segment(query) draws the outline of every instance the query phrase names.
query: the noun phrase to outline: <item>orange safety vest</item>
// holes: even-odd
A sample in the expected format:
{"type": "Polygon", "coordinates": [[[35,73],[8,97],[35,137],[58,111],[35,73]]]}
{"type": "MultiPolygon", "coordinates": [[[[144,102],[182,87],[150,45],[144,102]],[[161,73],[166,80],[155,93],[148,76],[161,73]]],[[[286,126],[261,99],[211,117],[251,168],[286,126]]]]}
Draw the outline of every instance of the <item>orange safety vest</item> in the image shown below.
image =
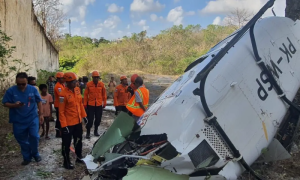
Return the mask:
{"type": "MultiPolygon", "coordinates": [[[[140,117],[144,114],[144,110],[140,107],[139,102],[138,104],[135,100],[135,95],[133,95],[129,101],[126,107],[132,114],[138,117],[140,117]]],[[[142,100],[142,102],[143,106],[147,109],[148,108],[149,98],[149,90],[144,87],[144,86],[137,89],[136,92],[138,92],[142,100]]]]}

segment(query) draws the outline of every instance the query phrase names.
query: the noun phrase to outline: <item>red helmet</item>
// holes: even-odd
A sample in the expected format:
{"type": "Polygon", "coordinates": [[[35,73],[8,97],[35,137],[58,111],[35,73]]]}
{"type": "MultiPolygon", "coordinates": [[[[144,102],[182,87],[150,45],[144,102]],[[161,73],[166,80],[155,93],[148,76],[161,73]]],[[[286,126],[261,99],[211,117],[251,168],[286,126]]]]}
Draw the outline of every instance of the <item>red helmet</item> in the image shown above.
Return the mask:
{"type": "Polygon", "coordinates": [[[92,77],[100,77],[100,75],[98,71],[93,71],[92,73],[92,77]]]}
{"type": "Polygon", "coordinates": [[[72,81],[77,80],[77,75],[75,73],[71,72],[68,72],[64,74],[64,77],[65,81],[69,82],[72,81]]]}
{"type": "Polygon", "coordinates": [[[62,72],[57,72],[56,74],[56,78],[63,78],[64,77],[64,73],[62,72]]]}
{"type": "Polygon", "coordinates": [[[127,79],[127,77],[125,76],[121,76],[120,79],[121,82],[123,79],[127,79]]]}
{"type": "Polygon", "coordinates": [[[137,74],[133,74],[131,77],[131,82],[134,83],[136,78],[139,76],[137,74]]]}

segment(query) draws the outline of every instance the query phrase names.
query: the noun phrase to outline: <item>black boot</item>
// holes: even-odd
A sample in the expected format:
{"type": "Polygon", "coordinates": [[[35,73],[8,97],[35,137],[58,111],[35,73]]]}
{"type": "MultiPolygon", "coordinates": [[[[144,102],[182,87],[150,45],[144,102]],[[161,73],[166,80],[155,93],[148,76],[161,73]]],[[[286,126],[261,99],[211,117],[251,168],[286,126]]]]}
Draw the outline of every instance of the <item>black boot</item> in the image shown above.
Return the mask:
{"type": "Polygon", "coordinates": [[[80,159],[84,159],[83,158],[80,154],[78,157],[77,155],[76,162],[77,163],[82,163],[83,165],[84,161],[80,159]]]}
{"type": "Polygon", "coordinates": [[[56,130],[56,138],[61,138],[61,131],[60,130],[56,130]]]}
{"type": "Polygon", "coordinates": [[[65,158],[64,156],[64,161],[63,165],[65,169],[71,169],[69,170],[74,169],[74,165],[70,162],[70,160],[68,156],[66,156],[65,158]]]}
{"type": "Polygon", "coordinates": [[[87,129],[86,135],[86,139],[90,139],[90,129],[87,129]]]}
{"type": "Polygon", "coordinates": [[[70,170],[74,169],[74,165],[70,162],[64,162],[63,166],[64,166],[65,169],[69,169],[70,170]]]}
{"type": "Polygon", "coordinates": [[[21,165],[25,166],[29,164],[31,162],[29,161],[24,160],[21,164],[21,165]]]}
{"type": "Polygon", "coordinates": [[[94,135],[98,137],[100,136],[98,133],[98,128],[95,127],[94,131],[94,135]]]}

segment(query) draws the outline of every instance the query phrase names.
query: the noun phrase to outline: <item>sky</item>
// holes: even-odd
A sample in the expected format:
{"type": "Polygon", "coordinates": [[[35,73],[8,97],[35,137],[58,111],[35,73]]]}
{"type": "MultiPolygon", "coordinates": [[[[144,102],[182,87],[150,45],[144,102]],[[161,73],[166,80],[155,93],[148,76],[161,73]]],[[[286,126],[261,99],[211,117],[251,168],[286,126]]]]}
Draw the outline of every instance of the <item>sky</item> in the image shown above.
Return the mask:
{"type": "MultiPolygon", "coordinates": [[[[113,40],[146,30],[148,36],[154,36],[164,30],[173,26],[182,24],[184,26],[192,24],[194,25],[199,24],[204,28],[211,24],[222,25],[224,24],[224,18],[233,11],[237,9],[246,9],[250,12],[255,14],[268,0],[61,0],[63,10],[67,17],[71,19],[71,34],[74,35],[85,36],[98,39],[103,36],[106,39],[113,40]]],[[[284,16],[285,8],[285,0],[276,0],[274,6],[274,10],[277,16],[284,16]]],[[[69,33],[69,25],[67,21],[62,29],[61,28],[62,33],[69,33]]],[[[265,17],[273,15],[270,9],[265,13],[265,17]]]]}

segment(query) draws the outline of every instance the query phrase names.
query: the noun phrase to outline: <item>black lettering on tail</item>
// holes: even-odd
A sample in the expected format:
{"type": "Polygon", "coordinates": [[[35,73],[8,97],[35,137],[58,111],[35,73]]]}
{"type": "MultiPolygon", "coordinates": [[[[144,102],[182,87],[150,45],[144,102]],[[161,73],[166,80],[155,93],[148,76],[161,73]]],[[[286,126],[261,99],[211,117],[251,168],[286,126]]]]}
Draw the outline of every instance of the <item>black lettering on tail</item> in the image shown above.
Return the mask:
{"type": "Polygon", "coordinates": [[[263,70],[260,74],[260,78],[263,83],[265,84],[269,83],[271,85],[268,87],[268,91],[271,91],[273,89],[273,85],[270,80],[268,76],[267,78],[267,75],[263,70]]]}
{"type": "MultiPolygon", "coordinates": [[[[267,67],[271,73],[272,72],[278,79],[279,77],[278,71],[281,75],[282,73],[282,72],[280,68],[272,61],[274,60],[270,60],[272,66],[271,68],[268,64],[267,67]]],[[[282,59],[281,57],[280,59],[282,59]]]]}
{"type": "Polygon", "coordinates": [[[258,79],[256,79],[257,84],[258,82],[259,87],[257,91],[259,98],[263,101],[265,101],[267,99],[268,95],[267,91],[266,91],[258,79]]]}
{"type": "Polygon", "coordinates": [[[285,54],[286,54],[288,63],[290,62],[289,57],[292,58],[292,56],[288,49],[287,48],[283,42],[282,46],[283,44],[284,50],[280,47],[279,49],[285,54]]]}
{"type": "Polygon", "coordinates": [[[294,45],[292,43],[288,37],[287,38],[290,44],[289,45],[289,51],[293,54],[295,54],[297,50],[296,49],[294,45]]]}

